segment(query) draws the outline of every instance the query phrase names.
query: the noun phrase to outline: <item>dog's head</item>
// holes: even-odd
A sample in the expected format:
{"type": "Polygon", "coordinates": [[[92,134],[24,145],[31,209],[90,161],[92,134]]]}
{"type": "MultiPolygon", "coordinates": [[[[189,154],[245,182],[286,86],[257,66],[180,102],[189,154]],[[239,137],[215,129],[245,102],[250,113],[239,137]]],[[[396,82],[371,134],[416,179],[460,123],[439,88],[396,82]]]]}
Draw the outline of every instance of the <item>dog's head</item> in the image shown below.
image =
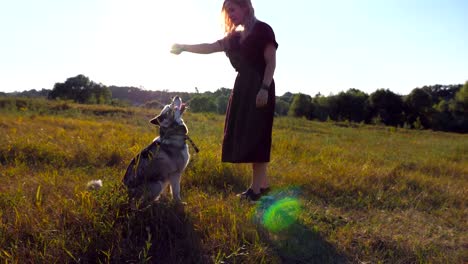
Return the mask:
{"type": "Polygon", "coordinates": [[[178,96],[177,96],[175,97],[174,97],[171,104],[169,105],[164,106],[162,110],[159,115],[150,120],[150,123],[160,126],[160,127],[165,128],[173,126],[174,124],[183,125],[182,114],[184,113],[186,106],[182,103],[182,99],[178,96]]]}

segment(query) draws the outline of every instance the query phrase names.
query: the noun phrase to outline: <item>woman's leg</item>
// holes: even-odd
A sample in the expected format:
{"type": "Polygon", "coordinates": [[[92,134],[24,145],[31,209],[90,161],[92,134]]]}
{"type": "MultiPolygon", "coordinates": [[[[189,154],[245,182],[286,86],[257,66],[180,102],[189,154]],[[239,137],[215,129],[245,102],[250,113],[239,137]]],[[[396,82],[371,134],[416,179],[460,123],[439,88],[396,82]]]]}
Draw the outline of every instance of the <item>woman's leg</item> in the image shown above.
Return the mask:
{"type": "Polygon", "coordinates": [[[267,172],[268,162],[264,162],[266,163],[254,163],[252,164],[253,174],[251,189],[256,193],[260,193],[260,189],[264,189],[268,187],[269,186],[267,176],[267,172]]]}

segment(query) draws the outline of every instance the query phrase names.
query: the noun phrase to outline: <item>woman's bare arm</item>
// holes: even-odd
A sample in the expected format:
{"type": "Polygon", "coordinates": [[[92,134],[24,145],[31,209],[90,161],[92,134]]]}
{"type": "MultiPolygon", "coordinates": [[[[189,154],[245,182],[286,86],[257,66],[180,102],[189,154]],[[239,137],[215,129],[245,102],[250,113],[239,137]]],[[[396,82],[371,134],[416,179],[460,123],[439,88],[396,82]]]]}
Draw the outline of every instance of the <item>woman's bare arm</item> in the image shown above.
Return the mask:
{"type": "Polygon", "coordinates": [[[184,51],[187,52],[195,53],[200,54],[207,54],[224,51],[224,48],[221,42],[222,41],[217,41],[213,43],[192,44],[194,45],[184,44],[174,44],[172,47],[171,52],[177,55],[184,51]]]}
{"type": "Polygon", "coordinates": [[[266,64],[263,81],[263,85],[267,86],[268,87],[270,86],[272,81],[276,66],[276,49],[274,45],[270,44],[265,48],[264,55],[265,60],[266,64]]]}
{"type": "Polygon", "coordinates": [[[259,107],[263,107],[267,105],[268,101],[268,90],[273,80],[273,77],[276,66],[276,49],[274,45],[270,44],[265,48],[264,52],[264,56],[266,64],[265,68],[263,81],[262,84],[262,89],[260,89],[257,95],[256,100],[256,106],[259,107]]]}

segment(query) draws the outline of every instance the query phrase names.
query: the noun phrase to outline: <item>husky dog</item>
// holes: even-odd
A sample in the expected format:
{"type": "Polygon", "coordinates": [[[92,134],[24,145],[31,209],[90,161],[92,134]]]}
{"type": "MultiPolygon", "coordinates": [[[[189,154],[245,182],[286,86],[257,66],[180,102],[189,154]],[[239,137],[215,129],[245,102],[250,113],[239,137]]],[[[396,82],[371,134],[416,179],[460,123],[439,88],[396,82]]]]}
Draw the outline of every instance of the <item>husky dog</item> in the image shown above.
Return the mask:
{"type": "Polygon", "coordinates": [[[131,161],[126,171],[123,182],[126,187],[131,198],[143,198],[144,201],[152,201],[157,200],[162,192],[170,182],[172,198],[177,201],[181,201],[180,192],[180,182],[182,173],[188,164],[190,156],[186,142],[188,130],[182,118],[181,117],[185,109],[185,104],[183,104],[181,98],[177,96],[173,100],[171,104],[164,107],[160,114],[150,120],[150,123],[159,126],[159,132],[160,136],[155,138],[151,144],[144,149],[135,157],[131,161]]]}

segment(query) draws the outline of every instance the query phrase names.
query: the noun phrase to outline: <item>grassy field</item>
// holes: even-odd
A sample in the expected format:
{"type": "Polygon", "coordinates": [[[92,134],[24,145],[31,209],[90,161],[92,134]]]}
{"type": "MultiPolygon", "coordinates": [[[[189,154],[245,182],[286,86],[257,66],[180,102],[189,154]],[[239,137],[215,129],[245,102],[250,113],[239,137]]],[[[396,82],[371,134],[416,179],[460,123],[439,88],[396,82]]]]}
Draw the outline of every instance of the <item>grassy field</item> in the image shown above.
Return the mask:
{"type": "Polygon", "coordinates": [[[290,118],[275,119],[271,163],[269,171],[273,194],[255,205],[240,200],[234,195],[248,186],[250,179],[250,166],[222,164],[220,160],[224,117],[219,115],[186,113],[184,117],[192,137],[202,152],[194,155],[182,179],[182,197],[188,204],[181,207],[165,197],[150,207],[134,209],[129,205],[125,191],[120,182],[129,160],[156,137],[156,129],[147,122],[158,111],[150,109],[76,105],[72,103],[0,98],[0,260],[4,263],[320,263],[468,263],[468,216],[466,206],[468,186],[468,135],[411,130],[346,123],[323,123],[290,118]],[[86,183],[93,179],[103,179],[104,187],[97,191],[86,191],[86,183]]]}

